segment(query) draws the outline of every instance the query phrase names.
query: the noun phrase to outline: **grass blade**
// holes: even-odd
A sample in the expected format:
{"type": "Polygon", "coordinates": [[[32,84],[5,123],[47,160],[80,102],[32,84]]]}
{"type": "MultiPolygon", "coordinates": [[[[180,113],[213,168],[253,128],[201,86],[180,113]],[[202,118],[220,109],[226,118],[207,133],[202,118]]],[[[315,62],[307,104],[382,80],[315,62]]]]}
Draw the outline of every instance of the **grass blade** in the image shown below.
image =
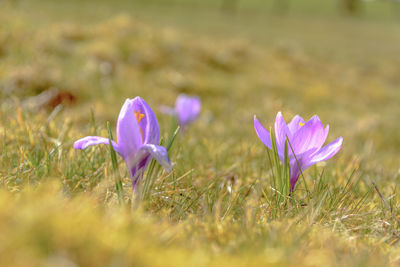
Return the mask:
{"type": "Polygon", "coordinates": [[[123,205],[123,189],[122,182],[119,176],[118,169],[118,163],[116,153],[112,145],[113,137],[111,129],[110,124],[111,123],[107,122],[107,127],[109,142],[110,155],[111,157],[113,170],[113,174],[115,181],[115,186],[118,197],[119,203],[123,205]]]}

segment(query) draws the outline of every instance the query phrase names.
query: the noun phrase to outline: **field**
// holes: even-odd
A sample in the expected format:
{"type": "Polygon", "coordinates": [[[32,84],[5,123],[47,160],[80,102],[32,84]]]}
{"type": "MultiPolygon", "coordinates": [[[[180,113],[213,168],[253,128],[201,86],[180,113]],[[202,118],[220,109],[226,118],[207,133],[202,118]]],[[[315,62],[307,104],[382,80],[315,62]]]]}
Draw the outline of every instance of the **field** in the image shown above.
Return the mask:
{"type": "Polygon", "coordinates": [[[354,16],[340,14],[335,1],[294,1],[287,13],[277,13],[270,1],[240,1],[236,10],[221,10],[219,2],[191,0],[83,1],[0,1],[0,265],[5,266],[385,266],[400,265],[400,210],[397,184],[400,180],[400,15],[398,5],[382,1],[364,2],[363,11],[354,16]],[[87,135],[108,136],[107,121],[115,136],[117,116],[126,98],[143,97],[156,113],[161,131],[161,141],[165,146],[172,138],[177,123],[159,110],[161,106],[173,106],[179,93],[199,96],[203,103],[199,119],[177,135],[169,151],[174,170],[169,174],[153,162],[145,174],[140,195],[133,195],[131,181],[123,159],[118,157],[118,170],[113,169],[109,146],[96,146],[83,150],[75,150],[72,143],[87,135]],[[257,137],[252,123],[255,114],[267,128],[274,126],[275,116],[280,110],[287,122],[298,113],[307,120],[317,113],[324,125],[330,124],[329,143],[341,135],[345,141],[337,155],[306,170],[294,192],[277,202],[278,191],[273,186],[276,175],[267,150],[257,137]],[[123,201],[119,203],[115,183],[116,178],[123,181],[123,201]]]}

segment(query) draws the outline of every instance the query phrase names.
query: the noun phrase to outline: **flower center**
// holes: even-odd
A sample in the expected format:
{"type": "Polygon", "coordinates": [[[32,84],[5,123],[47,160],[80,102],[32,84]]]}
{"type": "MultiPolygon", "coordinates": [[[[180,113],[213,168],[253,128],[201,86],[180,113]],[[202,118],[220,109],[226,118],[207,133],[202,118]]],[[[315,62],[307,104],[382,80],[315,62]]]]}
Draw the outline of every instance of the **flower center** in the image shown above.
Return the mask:
{"type": "MultiPolygon", "coordinates": [[[[134,111],[135,116],[138,123],[138,125],[145,116],[143,113],[142,114],[140,110],[138,111],[134,111]]],[[[139,127],[142,138],[143,142],[144,141],[143,132],[142,128],[140,126],[139,124],[139,127]]]]}
{"type": "Polygon", "coordinates": [[[299,126],[301,127],[305,125],[305,123],[301,122],[299,122],[299,126]]]}

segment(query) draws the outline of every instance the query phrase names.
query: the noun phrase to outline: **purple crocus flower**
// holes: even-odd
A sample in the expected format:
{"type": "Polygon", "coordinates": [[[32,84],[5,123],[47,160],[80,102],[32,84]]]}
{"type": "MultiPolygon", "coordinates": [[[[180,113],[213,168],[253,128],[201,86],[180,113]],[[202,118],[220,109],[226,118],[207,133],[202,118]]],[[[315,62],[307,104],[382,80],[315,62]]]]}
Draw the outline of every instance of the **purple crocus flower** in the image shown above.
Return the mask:
{"type": "MultiPolygon", "coordinates": [[[[140,96],[133,99],[127,99],[123,105],[119,114],[116,131],[117,135],[118,143],[112,141],[113,148],[118,154],[122,156],[129,170],[134,189],[137,182],[142,179],[145,170],[152,158],[158,161],[168,173],[172,170],[172,166],[168,156],[168,153],[165,147],[159,146],[159,127],[157,119],[153,111],[145,101],[140,96]]],[[[109,145],[109,138],[94,136],[87,136],[75,142],[74,149],[85,149],[90,146],[94,145],[103,144],[109,145]]]]}
{"type": "Polygon", "coordinates": [[[184,94],[180,94],[176,99],[175,108],[163,107],[161,109],[162,112],[172,115],[177,117],[179,125],[184,128],[189,124],[193,122],[198,118],[201,108],[201,102],[198,96],[189,96],[184,94]]]}
{"type": "MultiPolygon", "coordinates": [[[[300,116],[296,115],[288,125],[285,121],[280,111],[277,115],[275,122],[275,128],[276,144],[279,157],[282,163],[284,162],[285,139],[288,139],[293,150],[289,147],[288,151],[290,168],[290,178],[291,190],[293,190],[301,172],[320,161],[324,161],[332,157],[340,150],[344,138],[341,137],[323,147],[329,132],[329,124],[325,129],[317,115],[313,116],[310,120],[306,122],[300,116]]],[[[259,138],[265,146],[272,150],[270,133],[265,129],[254,115],[254,128],[259,138]]]]}

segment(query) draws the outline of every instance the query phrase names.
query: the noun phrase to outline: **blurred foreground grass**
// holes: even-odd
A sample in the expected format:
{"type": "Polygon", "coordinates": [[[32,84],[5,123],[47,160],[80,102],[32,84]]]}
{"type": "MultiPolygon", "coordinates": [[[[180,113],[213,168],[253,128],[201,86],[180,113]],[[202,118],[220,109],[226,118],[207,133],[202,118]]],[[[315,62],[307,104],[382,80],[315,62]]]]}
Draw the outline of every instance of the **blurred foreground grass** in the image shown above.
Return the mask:
{"type": "Polygon", "coordinates": [[[70,199],[61,193],[63,189],[51,182],[34,190],[25,190],[17,195],[2,191],[0,196],[1,238],[1,261],[4,266],[160,266],[218,266],[291,265],[314,266],[319,265],[338,266],[343,265],[354,266],[387,264],[391,255],[395,260],[398,250],[391,247],[383,241],[370,238],[354,238],[354,234],[345,232],[339,235],[327,227],[318,224],[311,226],[311,218],[305,218],[301,221],[285,218],[267,223],[254,223],[250,218],[237,221],[203,220],[198,215],[174,225],[164,219],[155,220],[142,211],[131,212],[115,207],[107,207],[96,202],[92,194],[83,194],[70,199]]]}
{"type": "Polygon", "coordinates": [[[296,18],[304,29],[284,25],[281,32],[275,31],[275,39],[257,39],[265,26],[260,21],[256,30],[243,25],[251,34],[235,34],[236,18],[225,18],[222,26],[215,21],[215,27],[230,28],[224,35],[207,34],[192,22],[182,27],[161,26],[163,17],[153,24],[145,19],[155,12],[147,8],[142,20],[128,12],[121,14],[110,6],[111,12],[97,11],[95,3],[84,2],[79,20],[74,13],[80,6],[64,4],[56,13],[53,3],[45,2],[35,5],[21,1],[16,7],[8,4],[1,6],[0,27],[0,142],[1,152],[0,175],[1,188],[0,197],[0,261],[5,265],[31,266],[36,265],[129,265],[152,266],[304,265],[353,266],[399,264],[398,202],[396,185],[399,180],[400,114],[399,68],[397,26],[391,22],[329,21],[319,17],[318,22],[338,30],[335,34],[323,36],[326,40],[315,55],[312,38],[323,32],[307,18],[296,18]],[[111,172],[111,164],[106,146],[82,151],[73,151],[73,140],[88,135],[106,135],[105,121],[114,123],[124,99],[141,95],[156,111],[164,138],[169,136],[171,119],[157,112],[159,105],[172,105],[179,92],[199,95],[203,101],[203,112],[199,121],[178,138],[171,153],[174,169],[172,174],[161,174],[138,211],[130,211],[131,197],[129,177],[120,161],[120,174],[124,177],[126,208],[118,208],[111,172]],[[297,113],[307,118],[315,114],[331,126],[330,141],[341,134],[344,138],[343,150],[326,164],[307,170],[304,175],[312,194],[307,194],[302,183],[294,195],[295,203],[279,206],[272,205],[271,172],[265,149],[254,134],[252,118],[255,113],[267,125],[272,125],[275,115],[281,109],[287,121],[297,113]],[[345,28],[348,41],[347,59],[331,57],[331,53],[340,54],[343,36],[336,33],[345,28]],[[372,185],[374,180],[390,205],[392,213],[385,207],[372,185]],[[298,43],[283,36],[303,36],[307,41],[298,43]]]}

